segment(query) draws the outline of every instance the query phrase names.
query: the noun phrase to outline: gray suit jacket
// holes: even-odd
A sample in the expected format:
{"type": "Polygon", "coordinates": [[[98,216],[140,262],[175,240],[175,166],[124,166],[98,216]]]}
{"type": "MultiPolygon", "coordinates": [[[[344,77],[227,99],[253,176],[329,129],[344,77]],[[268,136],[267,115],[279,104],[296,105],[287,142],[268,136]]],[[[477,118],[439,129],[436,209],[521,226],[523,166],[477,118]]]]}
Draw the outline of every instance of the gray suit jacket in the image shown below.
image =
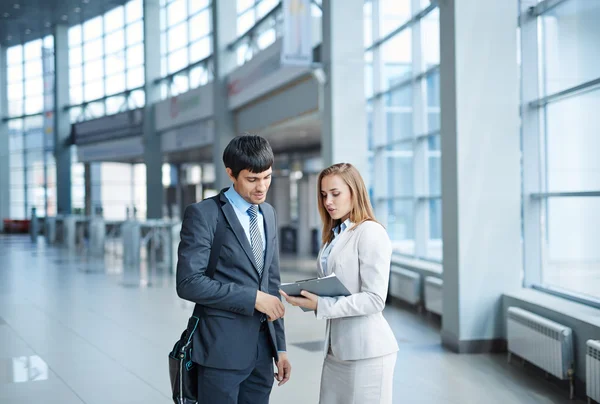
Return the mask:
{"type": "MultiPolygon", "coordinates": [[[[280,283],[278,242],[275,210],[266,202],[259,206],[264,217],[266,246],[263,275],[261,280],[258,274],[250,244],[232,206],[222,190],[219,196],[220,205],[226,220],[226,229],[215,273],[212,279],[205,275],[218,217],[217,205],[211,199],[187,206],[184,214],[179,247],[176,279],[178,295],[182,298],[196,303],[195,313],[199,316],[200,322],[194,335],[192,357],[194,362],[207,367],[242,370],[249,367],[256,358],[261,314],[254,309],[257,290],[279,297],[278,288],[280,283]]],[[[277,352],[286,350],[283,319],[268,323],[273,349],[273,356],[277,359],[277,352]]]]}

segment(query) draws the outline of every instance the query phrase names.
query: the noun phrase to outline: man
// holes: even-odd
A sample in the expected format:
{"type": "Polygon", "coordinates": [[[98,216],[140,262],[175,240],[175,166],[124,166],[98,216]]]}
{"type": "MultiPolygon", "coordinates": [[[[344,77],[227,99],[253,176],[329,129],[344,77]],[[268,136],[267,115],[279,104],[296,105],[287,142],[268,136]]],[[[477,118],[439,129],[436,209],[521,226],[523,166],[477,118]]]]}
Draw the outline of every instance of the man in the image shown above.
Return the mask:
{"type": "Polygon", "coordinates": [[[216,404],[267,404],[273,383],[273,357],[278,370],[275,376],[281,386],[290,379],[291,366],[287,357],[283,322],[284,308],[277,291],[280,283],[278,242],[275,212],[271,205],[264,203],[270,184],[274,156],[269,144],[262,136],[244,135],[233,139],[224,151],[223,161],[233,186],[220,192],[217,201],[205,200],[187,207],[184,214],[178,253],[177,276],[177,293],[182,298],[196,303],[196,313],[201,318],[193,338],[192,359],[198,366],[198,403],[216,404]],[[218,209],[222,210],[221,218],[225,218],[226,228],[213,278],[205,275],[219,215],[218,209]]]}

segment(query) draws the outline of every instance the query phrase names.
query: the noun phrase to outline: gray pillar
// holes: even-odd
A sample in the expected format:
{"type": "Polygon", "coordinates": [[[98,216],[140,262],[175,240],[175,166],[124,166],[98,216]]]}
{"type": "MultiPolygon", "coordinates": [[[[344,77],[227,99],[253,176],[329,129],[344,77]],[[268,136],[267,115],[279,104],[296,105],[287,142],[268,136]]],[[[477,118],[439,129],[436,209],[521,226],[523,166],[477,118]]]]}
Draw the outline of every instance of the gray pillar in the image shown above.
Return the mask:
{"type": "Polygon", "coordinates": [[[367,149],[366,112],[364,78],[364,40],[363,1],[331,1],[323,1],[322,29],[323,34],[322,47],[322,60],[326,78],[324,89],[324,104],[322,120],[322,158],[325,167],[335,163],[345,162],[354,164],[367,181],[367,149]]]}
{"type": "Polygon", "coordinates": [[[297,252],[298,256],[308,256],[311,252],[310,226],[309,223],[310,219],[311,205],[315,203],[311,198],[310,185],[308,177],[304,177],[297,182],[298,186],[298,217],[297,240],[297,252]]]}
{"type": "Polygon", "coordinates": [[[519,288],[522,269],[520,206],[521,191],[519,121],[519,94],[516,33],[518,12],[516,2],[510,6],[502,2],[482,2],[478,0],[447,0],[440,3],[441,71],[441,118],[443,229],[443,251],[444,267],[442,344],[456,352],[480,352],[502,349],[503,321],[501,300],[503,293],[519,288]]]}
{"type": "Polygon", "coordinates": [[[2,119],[8,115],[7,82],[7,67],[6,48],[0,47],[0,232],[4,232],[3,223],[3,218],[10,218],[10,194],[9,155],[9,140],[8,123],[2,119]]]}
{"type": "Polygon", "coordinates": [[[154,114],[155,116],[154,105],[160,101],[160,88],[154,82],[160,75],[161,52],[160,45],[160,7],[159,0],[144,0],[144,34],[145,68],[145,87],[146,105],[144,109],[144,132],[143,136],[144,152],[144,161],[146,168],[147,218],[163,218],[164,192],[162,184],[162,157],[160,137],[156,131],[154,114]]]}
{"type": "Polygon", "coordinates": [[[54,92],[55,120],[55,146],[54,151],[56,168],[57,214],[71,214],[72,210],[71,191],[71,151],[70,138],[71,128],[69,112],[65,111],[64,107],[70,104],[69,85],[69,60],[68,25],[57,25],[54,29],[55,71],[55,88],[54,92]]]}
{"type": "Polygon", "coordinates": [[[213,1],[212,6],[213,38],[212,38],[214,79],[213,84],[213,98],[214,110],[213,117],[215,132],[215,139],[213,145],[213,159],[215,170],[215,189],[219,190],[230,185],[222,160],[222,154],[226,146],[236,135],[234,117],[228,106],[227,76],[236,66],[236,53],[227,50],[227,45],[236,39],[237,10],[235,1],[213,1]]]}
{"type": "Polygon", "coordinates": [[[290,176],[276,176],[273,180],[268,194],[277,213],[278,224],[279,228],[290,225],[291,223],[291,191],[290,176]]]}

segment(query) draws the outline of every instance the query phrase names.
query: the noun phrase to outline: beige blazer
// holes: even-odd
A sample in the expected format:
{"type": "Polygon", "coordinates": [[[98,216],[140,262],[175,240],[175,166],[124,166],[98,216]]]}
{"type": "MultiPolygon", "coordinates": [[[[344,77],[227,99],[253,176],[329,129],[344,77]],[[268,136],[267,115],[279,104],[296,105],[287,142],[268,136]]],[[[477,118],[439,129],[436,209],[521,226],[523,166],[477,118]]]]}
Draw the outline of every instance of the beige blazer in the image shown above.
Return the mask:
{"type": "MultiPolygon", "coordinates": [[[[330,345],[334,356],[342,360],[359,360],[387,355],[398,351],[397,340],[382,313],[388,290],[392,249],[390,240],[385,229],[376,222],[368,221],[356,226],[352,225],[341,234],[329,254],[327,264],[327,274],[334,273],[353,295],[346,297],[319,297],[316,318],[327,320],[324,352],[325,356],[330,345]]],[[[321,263],[322,248],[318,260],[319,277],[325,276],[321,263]]]]}

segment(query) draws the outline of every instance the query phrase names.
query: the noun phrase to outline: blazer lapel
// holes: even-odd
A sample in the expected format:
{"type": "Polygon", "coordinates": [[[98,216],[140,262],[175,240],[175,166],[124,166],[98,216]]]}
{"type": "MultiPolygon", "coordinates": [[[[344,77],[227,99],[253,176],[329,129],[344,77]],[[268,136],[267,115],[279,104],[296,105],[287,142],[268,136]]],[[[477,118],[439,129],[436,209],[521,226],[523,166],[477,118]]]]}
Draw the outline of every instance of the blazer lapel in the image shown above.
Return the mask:
{"type": "Polygon", "coordinates": [[[328,259],[328,263],[332,261],[337,253],[337,252],[342,250],[342,249],[347,243],[351,238],[351,234],[354,230],[355,225],[353,224],[342,233],[338,237],[338,239],[329,254],[328,259]]]}
{"type": "Polygon", "coordinates": [[[266,246],[265,257],[264,261],[263,274],[263,282],[268,276],[268,273],[265,277],[265,273],[270,266],[273,258],[274,252],[274,245],[270,241],[276,237],[276,228],[274,219],[274,215],[269,212],[268,213],[261,207],[260,209],[263,216],[264,221],[264,225],[266,246]]]}
{"type": "Polygon", "coordinates": [[[250,243],[248,240],[244,230],[238,219],[233,207],[222,191],[219,199],[223,202],[222,208],[224,215],[227,221],[233,230],[235,235],[246,254],[250,260],[255,270],[257,271],[257,269],[254,257],[250,243]]]}
{"type": "Polygon", "coordinates": [[[322,262],[321,259],[323,251],[325,246],[323,246],[320,250],[317,259],[317,263],[318,277],[323,277],[324,275],[324,270],[322,266],[322,262]]]}

